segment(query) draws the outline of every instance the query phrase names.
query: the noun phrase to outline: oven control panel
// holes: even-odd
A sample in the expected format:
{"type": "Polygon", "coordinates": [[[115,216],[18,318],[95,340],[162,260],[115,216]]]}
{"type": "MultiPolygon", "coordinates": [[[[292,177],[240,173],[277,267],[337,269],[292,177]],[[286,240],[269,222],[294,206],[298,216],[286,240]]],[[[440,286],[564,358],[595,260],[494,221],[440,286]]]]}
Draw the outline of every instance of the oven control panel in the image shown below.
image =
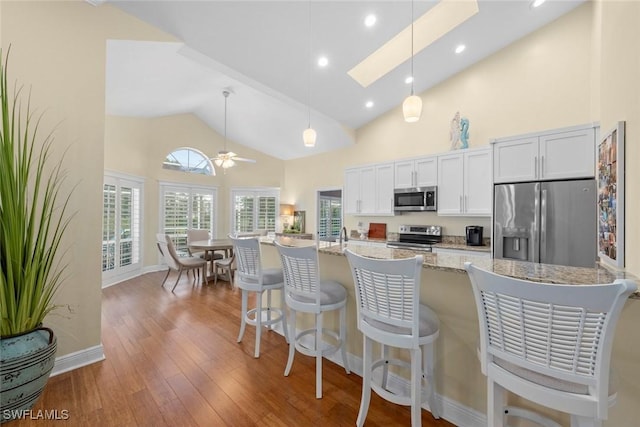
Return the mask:
{"type": "Polygon", "coordinates": [[[400,225],[398,233],[403,234],[417,234],[433,236],[442,236],[442,227],[434,225],[400,225]]]}

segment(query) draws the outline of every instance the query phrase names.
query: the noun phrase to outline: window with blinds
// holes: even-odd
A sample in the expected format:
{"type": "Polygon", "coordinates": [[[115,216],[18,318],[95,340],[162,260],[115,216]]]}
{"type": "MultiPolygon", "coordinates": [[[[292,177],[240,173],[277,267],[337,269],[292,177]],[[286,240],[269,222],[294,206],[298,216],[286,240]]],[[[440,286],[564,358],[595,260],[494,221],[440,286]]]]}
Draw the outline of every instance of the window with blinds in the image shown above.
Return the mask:
{"type": "Polygon", "coordinates": [[[105,175],[103,187],[102,256],[102,263],[103,281],[108,281],[112,278],[141,268],[141,217],[143,182],[124,178],[118,175],[105,175]]]}
{"type": "Polygon", "coordinates": [[[342,204],[340,198],[327,197],[321,196],[319,199],[319,210],[320,216],[319,221],[318,234],[320,238],[340,237],[339,236],[342,225],[342,204]]]}
{"type": "Polygon", "coordinates": [[[275,232],[278,212],[277,206],[279,206],[279,190],[245,189],[236,189],[232,191],[232,205],[233,210],[232,215],[233,220],[232,231],[240,233],[243,232],[252,232],[260,230],[275,232]]]}
{"type": "Polygon", "coordinates": [[[212,236],[216,236],[215,212],[217,197],[217,190],[213,187],[204,187],[184,186],[177,184],[162,184],[161,189],[161,228],[164,233],[170,235],[179,254],[187,255],[187,229],[207,229],[212,236]]]}

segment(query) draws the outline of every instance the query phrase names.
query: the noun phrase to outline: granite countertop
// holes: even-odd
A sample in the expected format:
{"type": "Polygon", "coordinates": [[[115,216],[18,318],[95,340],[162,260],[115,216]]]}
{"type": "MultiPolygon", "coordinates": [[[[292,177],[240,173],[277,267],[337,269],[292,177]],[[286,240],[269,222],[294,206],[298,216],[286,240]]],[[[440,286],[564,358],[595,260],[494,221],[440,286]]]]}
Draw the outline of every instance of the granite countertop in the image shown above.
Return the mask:
{"type": "MultiPolygon", "coordinates": [[[[639,279],[631,274],[620,271],[615,271],[599,264],[594,268],[571,267],[500,259],[483,258],[471,255],[467,256],[455,254],[440,254],[374,246],[339,244],[332,242],[319,242],[318,249],[320,253],[338,256],[344,256],[344,249],[348,248],[353,252],[363,256],[380,259],[396,259],[409,258],[419,254],[424,257],[423,268],[467,274],[463,264],[468,261],[481,268],[498,274],[521,279],[547,283],[566,284],[599,284],[610,283],[617,279],[630,279],[640,283],[639,279]]],[[[279,238],[278,242],[287,246],[302,246],[315,245],[316,241],[286,238],[279,238]]],[[[640,289],[629,298],[640,299],[640,289]]],[[[262,243],[273,244],[272,240],[262,238],[262,243]]]]}

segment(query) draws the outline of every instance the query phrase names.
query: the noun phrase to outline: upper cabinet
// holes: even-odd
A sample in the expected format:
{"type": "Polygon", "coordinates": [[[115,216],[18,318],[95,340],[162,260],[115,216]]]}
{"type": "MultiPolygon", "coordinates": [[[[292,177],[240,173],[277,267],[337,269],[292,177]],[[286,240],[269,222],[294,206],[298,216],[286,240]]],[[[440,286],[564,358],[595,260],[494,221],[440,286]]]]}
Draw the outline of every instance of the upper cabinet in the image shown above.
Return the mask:
{"type": "Polygon", "coordinates": [[[495,140],[494,145],[494,183],[510,182],[593,177],[595,173],[595,128],[590,126],[567,131],[549,132],[518,138],[506,140],[495,140]]]}
{"type": "Polygon", "coordinates": [[[484,216],[490,216],[492,202],[491,147],[472,149],[437,156],[438,163],[437,167],[438,173],[438,215],[484,216]]]}
{"type": "Polygon", "coordinates": [[[394,215],[393,204],[393,182],[394,172],[393,163],[379,163],[381,164],[370,165],[359,167],[349,168],[345,170],[344,193],[344,210],[345,214],[356,215],[394,215]]]}
{"type": "Polygon", "coordinates": [[[432,156],[400,161],[396,161],[394,167],[395,188],[407,188],[433,186],[437,185],[437,156],[432,156]]]}

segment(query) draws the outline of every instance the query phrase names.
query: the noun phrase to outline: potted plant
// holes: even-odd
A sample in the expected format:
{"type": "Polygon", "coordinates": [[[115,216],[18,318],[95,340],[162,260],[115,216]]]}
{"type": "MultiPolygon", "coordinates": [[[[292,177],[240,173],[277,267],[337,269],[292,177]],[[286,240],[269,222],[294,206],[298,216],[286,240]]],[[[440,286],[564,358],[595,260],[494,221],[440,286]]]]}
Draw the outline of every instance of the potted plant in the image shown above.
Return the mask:
{"type": "Polygon", "coordinates": [[[0,302],[0,401],[2,422],[22,416],[22,411],[32,408],[47,381],[55,361],[56,339],[52,330],[42,326],[45,317],[54,307],[53,297],[61,282],[64,268],[59,262],[61,239],[71,219],[65,216],[70,194],[63,196],[61,185],[64,179],[61,161],[51,162],[50,157],[53,139],[51,132],[42,139],[38,132],[40,117],[34,118],[30,106],[29,97],[25,97],[21,88],[15,86],[12,95],[8,89],[7,67],[8,53],[4,61],[0,50],[0,302]]]}

